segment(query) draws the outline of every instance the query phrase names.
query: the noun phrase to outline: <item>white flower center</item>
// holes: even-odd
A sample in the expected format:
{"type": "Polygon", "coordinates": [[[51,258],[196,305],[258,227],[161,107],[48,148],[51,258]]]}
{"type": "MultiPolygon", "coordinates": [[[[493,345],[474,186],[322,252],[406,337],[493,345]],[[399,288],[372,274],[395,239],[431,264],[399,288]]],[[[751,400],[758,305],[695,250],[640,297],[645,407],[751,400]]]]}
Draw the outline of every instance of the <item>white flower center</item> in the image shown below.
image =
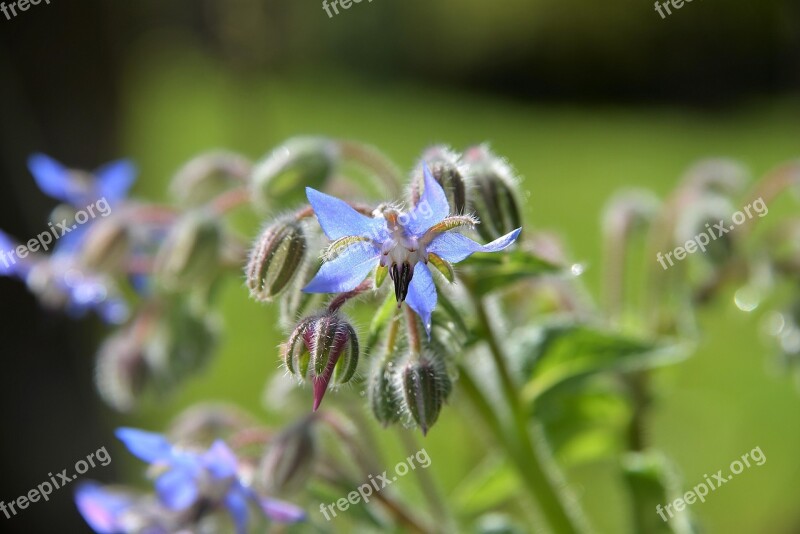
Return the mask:
{"type": "Polygon", "coordinates": [[[415,265],[419,262],[427,263],[427,255],[424,246],[416,236],[408,235],[405,228],[398,221],[399,214],[392,210],[387,210],[384,215],[390,236],[382,245],[381,252],[380,265],[387,268],[395,286],[395,292],[398,303],[404,301],[412,278],[415,265]]]}

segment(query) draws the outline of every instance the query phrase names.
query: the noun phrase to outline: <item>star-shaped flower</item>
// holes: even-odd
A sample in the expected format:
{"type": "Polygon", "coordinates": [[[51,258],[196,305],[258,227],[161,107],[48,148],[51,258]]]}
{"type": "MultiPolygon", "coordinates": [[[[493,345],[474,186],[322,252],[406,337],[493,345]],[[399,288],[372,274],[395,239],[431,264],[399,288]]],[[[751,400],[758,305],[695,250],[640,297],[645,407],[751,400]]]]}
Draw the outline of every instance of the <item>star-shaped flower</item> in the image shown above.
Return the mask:
{"type": "Polygon", "coordinates": [[[47,305],[54,308],[65,309],[67,313],[74,317],[81,317],[91,310],[95,310],[106,323],[120,324],[127,320],[129,313],[128,305],[119,293],[115,284],[108,276],[85,271],[79,264],[75,255],[69,247],[61,248],[62,238],[51,255],[32,253],[23,258],[14,257],[13,252],[19,245],[0,229],[0,277],[13,277],[24,281],[32,291],[47,305]]]}
{"type": "Polygon", "coordinates": [[[479,222],[470,215],[452,215],[445,193],[426,165],[423,167],[424,191],[416,205],[407,213],[388,207],[380,208],[370,217],[358,212],[346,202],[311,188],[306,188],[307,197],[326,236],[333,241],[327,252],[325,261],[316,275],[303,290],[309,293],[339,293],[353,290],[378,266],[376,277],[379,284],[387,273],[393,281],[398,305],[404,301],[419,315],[429,336],[431,327],[431,316],[437,302],[436,288],[428,264],[432,264],[452,280],[452,263],[460,262],[475,252],[498,252],[510,246],[517,238],[522,229],[517,229],[484,246],[453,230],[472,227],[479,222]]]}
{"type": "MultiPolygon", "coordinates": [[[[166,509],[177,512],[185,511],[199,503],[213,507],[224,507],[232,517],[238,534],[244,534],[247,528],[249,507],[253,503],[267,517],[275,522],[289,523],[305,519],[305,513],[294,505],[273,499],[264,498],[258,495],[240,479],[238,461],[235,455],[223,441],[217,440],[206,452],[196,452],[173,446],[163,435],[130,428],[119,428],[116,436],[123,441],[133,455],[151,464],[158,474],[155,483],[156,493],[161,503],[166,509]]],[[[133,502],[90,486],[86,491],[76,496],[81,511],[87,521],[98,532],[116,532],[121,530],[115,521],[122,518],[124,509],[133,502]]]]}
{"type": "Polygon", "coordinates": [[[92,173],[70,170],[57,161],[43,154],[38,153],[30,156],[28,163],[28,167],[38,186],[48,196],[67,203],[78,209],[82,209],[104,197],[112,205],[124,199],[136,179],[136,167],[128,160],[118,160],[102,166],[92,173]]]}

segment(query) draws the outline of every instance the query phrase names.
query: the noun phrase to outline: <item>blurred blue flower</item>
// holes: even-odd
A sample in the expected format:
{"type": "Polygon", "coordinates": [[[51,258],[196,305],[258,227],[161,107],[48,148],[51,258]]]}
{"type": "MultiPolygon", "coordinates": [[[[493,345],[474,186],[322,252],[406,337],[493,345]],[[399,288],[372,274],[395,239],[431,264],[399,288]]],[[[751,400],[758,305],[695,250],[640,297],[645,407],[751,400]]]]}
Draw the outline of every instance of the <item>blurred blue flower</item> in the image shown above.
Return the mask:
{"type": "Polygon", "coordinates": [[[310,188],[306,188],[307,197],[326,236],[333,241],[325,261],[316,275],[303,290],[309,293],[337,293],[350,291],[360,284],[375,267],[387,270],[394,283],[398,304],[404,301],[420,316],[429,336],[431,327],[431,316],[437,302],[437,293],[428,265],[429,261],[446,271],[451,271],[450,263],[460,262],[475,252],[497,252],[511,245],[517,238],[522,229],[517,229],[484,246],[453,230],[472,227],[479,222],[470,215],[452,215],[445,193],[425,164],[424,170],[424,191],[418,203],[407,214],[390,207],[384,207],[375,217],[369,217],[358,212],[345,202],[310,188]]]}
{"type": "Polygon", "coordinates": [[[116,293],[113,281],[104,275],[86,272],[79,267],[73,256],[66,254],[36,257],[30,254],[23,258],[14,257],[12,252],[17,246],[14,240],[0,230],[0,276],[13,277],[24,281],[32,292],[47,306],[65,309],[70,316],[79,317],[94,309],[106,323],[120,324],[127,320],[129,313],[128,305],[123,298],[116,293]]]}
{"type": "MultiPolygon", "coordinates": [[[[129,311],[126,302],[116,293],[113,281],[107,276],[86,271],[80,264],[81,248],[93,220],[70,226],[66,219],[50,224],[54,235],[58,232],[53,224],[62,229],[50,255],[30,253],[21,258],[14,252],[17,247],[15,241],[0,230],[0,276],[15,277],[25,281],[29,287],[44,303],[54,307],[64,308],[71,316],[81,316],[94,309],[105,322],[119,324],[128,319],[129,311]]],[[[68,169],[53,159],[43,154],[33,154],[28,161],[28,167],[40,189],[47,195],[69,204],[78,211],[92,205],[100,206],[99,200],[104,199],[109,206],[124,200],[136,177],[136,169],[129,160],[119,160],[100,167],[93,175],[68,169]]],[[[46,231],[43,235],[51,238],[46,231]]]]}
{"type": "MultiPolygon", "coordinates": [[[[277,522],[288,523],[300,521],[306,517],[304,511],[294,505],[277,500],[261,497],[241,481],[238,474],[238,461],[235,455],[223,441],[218,440],[205,452],[200,453],[174,447],[163,435],[130,428],[119,428],[116,433],[133,455],[150,464],[160,473],[155,481],[156,492],[161,503],[167,508],[174,511],[184,511],[201,501],[223,506],[232,517],[238,533],[244,533],[247,529],[249,504],[255,504],[267,518],[277,522]]],[[[110,516],[118,502],[110,499],[102,512],[110,516]]],[[[102,500],[96,498],[95,502],[102,504],[102,500]]]]}
{"type": "Polygon", "coordinates": [[[20,259],[12,258],[12,252],[17,246],[14,240],[0,229],[0,276],[15,277],[25,281],[32,267],[31,262],[20,259]]]}
{"type": "Polygon", "coordinates": [[[100,167],[92,175],[70,170],[57,161],[43,154],[37,153],[30,156],[28,162],[28,167],[38,186],[48,196],[67,203],[78,209],[82,209],[100,199],[104,198],[112,205],[124,199],[135,180],[137,171],[133,163],[128,160],[120,160],[109,163],[100,167]]]}
{"type": "MultiPolygon", "coordinates": [[[[75,498],[78,509],[83,518],[96,533],[103,534],[112,534],[123,533],[127,530],[125,526],[124,515],[135,505],[136,501],[133,497],[107,489],[95,482],[83,482],[76,491],[75,498]]],[[[149,533],[154,534],[154,530],[148,530],[149,533]]]]}

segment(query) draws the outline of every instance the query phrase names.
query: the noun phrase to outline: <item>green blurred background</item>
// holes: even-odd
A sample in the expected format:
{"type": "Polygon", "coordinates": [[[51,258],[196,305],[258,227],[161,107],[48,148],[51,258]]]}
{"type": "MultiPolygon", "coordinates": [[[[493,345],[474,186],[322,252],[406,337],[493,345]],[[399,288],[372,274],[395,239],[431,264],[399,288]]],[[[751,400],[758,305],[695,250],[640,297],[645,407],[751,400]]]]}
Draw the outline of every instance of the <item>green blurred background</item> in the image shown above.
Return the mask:
{"type": "MultiPolygon", "coordinates": [[[[739,160],[756,176],[800,154],[800,4],[790,0],[746,1],[696,0],[662,21],[647,0],[575,0],[437,1],[373,0],[328,18],[318,2],[277,2],[252,0],[103,2],[89,1],[36,6],[11,21],[0,19],[2,189],[0,227],[21,238],[35,234],[53,205],[36,190],[24,166],[28,153],[39,149],[74,167],[90,167],[120,156],[133,157],[142,172],[134,195],[165,200],[170,175],[188,158],[214,148],[231,148],[255,159],[292,134],[322,134],[366,141],[384,150],[403,169],[410,169],[425,147],[440,142],[459,148],[484,140],[513,163],[522,176],[528,226],[556,231],[569,245],[573,259],[586,264],[585,283],[595,297],[601,293],[599,216],[606,199],[619,187],[637,185],[666,195],[689,165],[700,158],[723,156],[739,160]]],[[[240,279],[224,287],[225,342],[210,366],[173,396],[132,416],[118,416],[103,408],[92,388],[93,350],[104,329],[90,319],[77,323],[39,310],[21,285],[1,279],[3,357],[3,500],[10,500],[102,445],[112,450],[113,466],[87,474],[102,480],[135,480],[141,470],[116,444],[111,431],[120,424],[160,429],[181,409],[199,400],[219,399],[239,404],[271,423],[282,422],[278,409],[264,409],[264,386],[278,370],[276,313],[249,300],[240,279]]],[[[699,350],[689,361],[657,373],[658,395],[648,430],[650,442],[674,460],[689,487],[759,445],[768,459],[763,466],[748,470],[692,509],[708,532],[799,532],[800,517],[794,485],[800,470],[797,388],[777,366],[759,331],[762,312],[742,313],[728,296],[702,314],[699,350]]],[[[424,444],[433,461],[431,469],[446,492],[459,495],[462,478],[486,457],[488,440],[471,424],[457,394],[424,444]]],[[[569,467],[568,476],[598,532],[629,532],[624,488],[613,459],[569,467]]],[[[66,489],[3,524],[21,532],[80,531],[83,527],[66,489]]],[[[405,457],[394,432],[383,432],[391,464],[405,457]]],[[[770,206],[773,218],[797,209],[797,204],[770,206]]]]}

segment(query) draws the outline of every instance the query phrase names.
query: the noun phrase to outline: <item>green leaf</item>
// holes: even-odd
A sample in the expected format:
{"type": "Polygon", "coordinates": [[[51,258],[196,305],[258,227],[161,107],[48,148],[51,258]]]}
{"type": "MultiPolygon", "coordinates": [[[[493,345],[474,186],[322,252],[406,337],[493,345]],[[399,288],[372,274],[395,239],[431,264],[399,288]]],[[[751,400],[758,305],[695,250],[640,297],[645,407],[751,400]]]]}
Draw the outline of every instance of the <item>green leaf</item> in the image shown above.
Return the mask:
{"type": "Polygon", "coordinates": [[[390,291],[387,295],[385,300],[374,316],[370,324],[368,340],[365,346],[365,352],[369,353],[376,344],[381,333],[395,313],[397,308],[397,305],[394,293],[390,291]]]}
{"type": "Polygon", "coordinates": [[[694,534],[699,532],[688,507],[670,517],[664,507],[682,495],[681,484],[676,470],[662,453],[655,451],[628,453],[623,459],[623,472],[631,494],[635,496],[636,509],[633,510],[640,531],[657,534],[694,534]],[[657,512],[659,506],[668,521],[664,521],[657,512]]]}
{"type": "Polygon", "coordinates": [[[564,272],[564,268],[548,261],[530,252],[519,250],[509,252],[497,253],[479,253],[472,256],[461,265],[460,275],[477,296],[482,296],[521,280],[547,275],[559,274],[564,272]]]}
{"type": "Polygon", "coordinates": [[[460,484],[453,493],[453,500],[460,515],[471,516],[496,508],[505,502],[516,498],[520,490],[520,482],[515,472],[509,467],[504,458],[496,456],[487,459],[475,468],[460,484]]]}
{"type": "Polygon", "coordinates": [[[566,381],[609,371],[627,371],[665,365],[679,361],[687,357],[687,351],[681,346],[631,338],[612,332],[581,324],[565,323],[533,327],[522,333],[524,349],[520,355],[523,375],[528,377],[523,389],[523,397],[531,403],[545,392],[566,381]]]}
{"type": "Polygon", "coordinates": [[[535,419],[542,424],[555,456],[561,465],[576,465],[601,459],[615,457],[627,448],[625,441],[625,432],[630,421],[632,412],[628,398],[614,381],[602,379],[594,379],[587,382],[579,382],[575,381],[553,390],[538,399],[535,405],[535,419]]]}

